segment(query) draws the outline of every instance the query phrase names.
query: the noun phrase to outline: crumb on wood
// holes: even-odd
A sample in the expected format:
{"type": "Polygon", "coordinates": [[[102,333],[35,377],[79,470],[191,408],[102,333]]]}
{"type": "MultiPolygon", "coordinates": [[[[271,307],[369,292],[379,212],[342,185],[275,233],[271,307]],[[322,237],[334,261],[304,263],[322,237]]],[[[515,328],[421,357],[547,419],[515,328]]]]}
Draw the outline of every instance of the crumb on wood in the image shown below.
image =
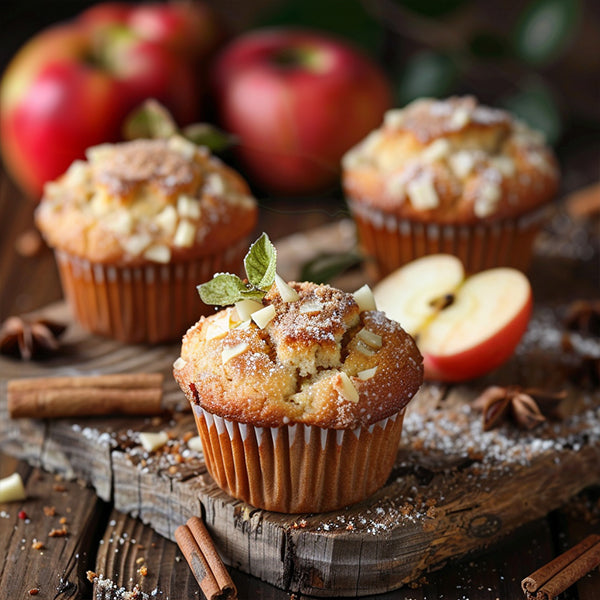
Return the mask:
{"type": "Polygon", "coordinates": [[[45,548],[45,547],[44,543],[34,538],[31,545],[31,548],[37,550],[41,550],[45,548]]]}
{"type": "Polygon", "coordinates": [[[44,506],[43,509],[44,514],[47,516],[55,516],[56,514],[56,508],[53,506],[44,506]]]}
{"type": "Polygon", "coordinates": [[[60,529],[56,528],[53,528],[48,534],[49,537],[64,537],[68,535],[68,531],[66,527],[66,526],[63,525],[60,529]]]}

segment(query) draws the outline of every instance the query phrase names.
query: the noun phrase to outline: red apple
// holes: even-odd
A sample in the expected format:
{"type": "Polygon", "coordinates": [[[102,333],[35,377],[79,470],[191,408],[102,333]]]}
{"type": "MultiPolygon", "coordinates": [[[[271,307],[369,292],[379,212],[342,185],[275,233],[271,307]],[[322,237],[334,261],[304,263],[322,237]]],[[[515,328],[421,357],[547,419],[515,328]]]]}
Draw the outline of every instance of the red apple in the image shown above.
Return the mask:
{"type": "Polygon", "coordinates": [[[181,126],[199,118],[200,105],[197,80],[198,62],[219,39],[221,28],[204,5],[196,3],[151,4],[135,6],[118,3],[107,3],[94,6],[71,22],[50,27],[31,39],[10,62],[0,85],[0,140],[5,166],[19,185],[32,196],[39,197],[44,183],[62,174],[73,160],[82,157],[86,148],[99,143],[118,141],[125,116],[148,98],[155,98],[169,109],[181,126]]]}
{"type": "Polygon", "coordinates": [[[315,192],[335,183],[339,177],[340,159],[347,150],[380,124],[384,113],[391,105],[390,86],[381,69],[366,56],[346,42],[317,32],[281,28],[253,31],[236,39],[218,56],[214,69],[214,85],[222,127],[240,138],[238,154],[244,168],[252,179],[267,191],[281,194],[298,195],[315,192]]]}
{"type": "Polygon", "coordinates": [[[511,357],[527,327],[532,309],[532,293],[528,278],[518,270],[507,268],[490,269],[465,278],[462,264],[458,258],[448,255],[430,255],[414,261],[395,271],[374,287],[374,294],[378,308],[397,321],[414,337],[423,356],[426,379],[452,382],[468,380],[482,375],[498,367],[511,357]]]}

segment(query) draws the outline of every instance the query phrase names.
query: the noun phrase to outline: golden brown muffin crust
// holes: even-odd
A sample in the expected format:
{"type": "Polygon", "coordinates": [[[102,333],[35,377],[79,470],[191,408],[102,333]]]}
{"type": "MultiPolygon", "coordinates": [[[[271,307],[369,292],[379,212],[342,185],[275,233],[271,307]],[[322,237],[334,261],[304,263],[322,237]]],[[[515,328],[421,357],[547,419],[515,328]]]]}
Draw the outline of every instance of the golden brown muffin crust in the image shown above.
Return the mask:
{"type": "Polygon", "coordinates": [[[181,358],[175,365],[174,375],[188,399],[212,413],[240,422],[260,426],[276,427],[290,423],[304,423],[325,428],[346,429],[367,426],[402,410],[422,383],[422,358],[412,338],[396,323],[377,311],[361,311],[353,296],[328,286],[309,283],[291,283],[300,300],[284,303],[274,285],[262,304],[275,306],[275,316],[263,330],[253,323],[240,326],[235,307],[230,307],[201,320],[188,331],[183,340],[181,358]]]}
{"type": "Polygon", "coordinates": [[[86,161],[76,161],[61,178],[46,185],[42,201],[36,212],[36,222],[49,245],[94,262],[134,266],[148,261],[166,263],[182,261],[225,250],[233,241],[243,239],[255,226],[258,208],[244,180],[205,149],[177,136],[164,140],[138,140],[116,144],[106,144],[88,149],[86,161]]]}
{"type": "Polygon", "coordinates": [[[343,160],[343,186],[350,201],[356,208],[373,206],[411,220],[444,224],[469,224],[519,216],[537,208],[552,198],[558,186],[558,169],[553,155],[540,134],[528,128],[505,111],[479,105],[472,96],[442,100],[420,99],[404,108],[390,111],[385,116],[384,124],[346,154],[343,160]]]}

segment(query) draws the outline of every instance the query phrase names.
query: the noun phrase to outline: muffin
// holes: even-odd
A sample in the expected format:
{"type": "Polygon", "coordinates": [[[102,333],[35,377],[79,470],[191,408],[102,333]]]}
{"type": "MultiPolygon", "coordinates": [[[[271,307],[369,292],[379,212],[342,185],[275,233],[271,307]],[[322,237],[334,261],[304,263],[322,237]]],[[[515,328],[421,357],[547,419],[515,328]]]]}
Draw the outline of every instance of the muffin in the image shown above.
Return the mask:
{"type": "Polygon", "coordinates": [[[247,236],[256,224],[257,206],[244,179],[204,149],[176,135],[168,139],[142,140],[92,147],[87,152],[87,161],[75,161],[63,176],[45,186],[44,195],[35,215],[36,223],[48,244],[54,249],[65,295],[77,320],[89,331],[130,343],[157,343],[180,339],[190,323],[209,310],[198,298],[196,283],[219,270],[238,270],[247,242],[247,236]]]}
{"type": "Polygon", "coordinates": [[[444,100],[420,99],[403,108],[387,112],[382,126],[349,151],[343,158],[343,185],[351,213],[356,223],[359,240],[372,276],[379,279],[404,264],[427,254],[448,253],[460,257],[468,273],[498,266],[507,266],[526,271],[531,259],[534,239],[543,221],[545,208],[556,193],[559,178],[556,161],[540,133],[532,130],[505,111],[480,105],[473,97],[454,97],[444,100]]]}
{"type": "Polygon", "coordinates": [[[329,287],[306,282],[286,284],[280,279],[255,308],[261,308],[247,321],[241,311],[247,301],[201,319],[184,335],[180,358],[174,363],[174,376],[190,402],[202,442],[208,471],[223,491],[256,507],[286,513],[330,511],[366,499],[387,481],[397,453],[405,409],[422,382],[422,358],[412,338],[396,323],[377,310],[363,309],[361,297],[329,287]]]}

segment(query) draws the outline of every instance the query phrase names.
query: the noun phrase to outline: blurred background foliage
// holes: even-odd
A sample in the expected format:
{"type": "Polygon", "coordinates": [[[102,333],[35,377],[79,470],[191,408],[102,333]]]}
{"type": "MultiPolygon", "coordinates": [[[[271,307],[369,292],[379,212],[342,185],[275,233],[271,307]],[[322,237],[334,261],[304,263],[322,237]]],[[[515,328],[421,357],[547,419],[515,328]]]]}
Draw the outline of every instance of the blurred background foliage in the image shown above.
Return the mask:
{"type": "MultiPolygon", "coordinates": [[[[322,29],[351,40],[377,59],[386,69],[394,85],[396,105],[402,106],[416,97],[471,93],[490,105],[504,106],[544,132],[560,153],[573,145],[592,144],[597,149],[600,138],[600,2],[593,0],[528,0],[521,2],[463,0],[206,0],[219,11],[234,33],[261,26],[290,25],[322,29]]],[[[83,0],[4,0],[2,6],[0,64],[2,68],[25,40],[47,24],[73,16],[94,2],[83,0]]]]}
{"type": "Polygon", "coordinates": [[[473,93],[488,103],[508,108],[545,133],[552,144],[558,144],[566,129],[573,125],[586,126],[598,132],[599,121],[600,37],[599,3],[587,5],[583,0],[531,0],[527,2],[484,2],[472,0],[289,0],[270,9],[259,24],[293,24],[323,28],[350,39],[381,60],[394,83],[396,104],[401,106],[421,96],[441,97],[457,93],[473,93]]]}

